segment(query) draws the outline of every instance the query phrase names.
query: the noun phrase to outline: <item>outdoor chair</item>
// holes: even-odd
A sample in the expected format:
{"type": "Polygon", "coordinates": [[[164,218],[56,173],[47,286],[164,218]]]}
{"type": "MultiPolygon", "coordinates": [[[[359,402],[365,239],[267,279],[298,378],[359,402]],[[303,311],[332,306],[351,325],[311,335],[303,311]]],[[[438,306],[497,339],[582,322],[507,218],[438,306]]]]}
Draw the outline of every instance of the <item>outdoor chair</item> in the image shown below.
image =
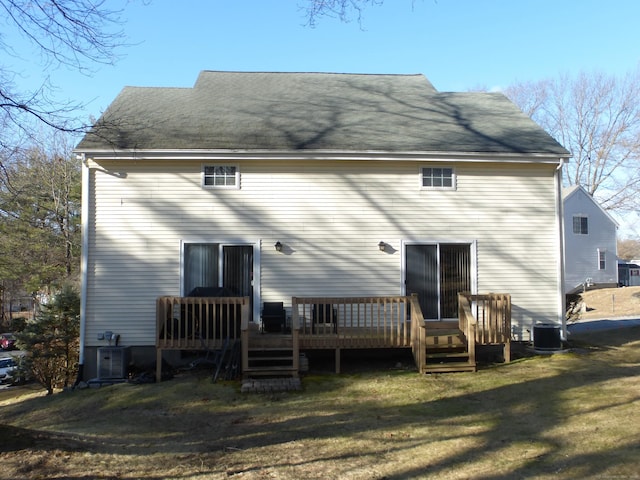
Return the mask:
{"type": "Polygon", "coordinates": [[[264,302],[262,313],[262,329],[263,333],[283,332],[285,327],[286,317],[285,308],[284,310],[283,302],[264,302]]]}

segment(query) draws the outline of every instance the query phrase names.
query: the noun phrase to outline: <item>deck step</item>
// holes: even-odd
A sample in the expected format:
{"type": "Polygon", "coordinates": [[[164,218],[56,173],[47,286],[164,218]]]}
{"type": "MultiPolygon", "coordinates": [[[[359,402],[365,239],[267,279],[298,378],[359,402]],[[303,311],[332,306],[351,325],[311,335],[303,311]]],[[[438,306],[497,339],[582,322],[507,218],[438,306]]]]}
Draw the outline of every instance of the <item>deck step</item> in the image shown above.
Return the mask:
{"type": "Polygon", "coordinates": [[[261,377],[259,378],[269,377],[273,378],[294,377],[298,377],[298,370],[294,368],[294,352],[291,346],[275,345],[267,345],[263,344],[249,349],[248,366],[242,373],[245,378],[261,377]]]}
{"type": "Polygon", "coordinates": [[[249,349],[249,354],[259,354],[263,353],[265,354],[281,352],[288,352],[292,351],[292,347],[281,347],[259,348],[253,348],[253,347],[249,349]]]}
{"type": "Polygon", "coordinates": [[[267,376],[272,377],[278,377],[287,376],[298,377],[298,371],[290,366],[265,366],[263,367],[250,367],[243,371],[243,374],[245,378],[258,376],[263,377],[267,376]]]}
{"type": "Polygon", "coordinates": [[[259,356],[261,357],[255,356],[250,356],[249,359],[251,361],[293,361],[293,356],[259,356]]]}
{"type": "Polygon", "coordinates": [[[446,329],[442,328],[444,329],[427,329],[426,334],[427,337],[436,336],[456,336],[462,334],[462,331],[459,329],[446,329]]]}
{"type": "Polygon", "coordinates": [[[477,371],[477,366],[469,361],[469,354],[463,332],[460,329],[452,327],[442,328],[433,327],[427,328],[426,339],[426,355],[427,361],[424,369],[425,373],[477,371]]]}
{"type": "Polygon", "coordinates": [[[466,352],[443,352],[431,353],[427,352],[427,358],[445,358],[443,359],[452,358],[450,359],[459,358],[468,358],[469,354],[469,353],[465,351],[466,352]]]}
{"type": "Polygon", "coordinates": [[[250,367],[245,371],[250,373],[255,372],[276,371],[281,372],[294,371],[295,369],[291,366],[253,366],[255,367],[250,367]]]}
{"type": "Polygon", "coordinates": [[[477,369],[476,365],[464,362],[455,362],[453,363],[431,364],[427,364],[425,368],[423,373],[438,373],[461,372],[475,372],[477,369]]]}

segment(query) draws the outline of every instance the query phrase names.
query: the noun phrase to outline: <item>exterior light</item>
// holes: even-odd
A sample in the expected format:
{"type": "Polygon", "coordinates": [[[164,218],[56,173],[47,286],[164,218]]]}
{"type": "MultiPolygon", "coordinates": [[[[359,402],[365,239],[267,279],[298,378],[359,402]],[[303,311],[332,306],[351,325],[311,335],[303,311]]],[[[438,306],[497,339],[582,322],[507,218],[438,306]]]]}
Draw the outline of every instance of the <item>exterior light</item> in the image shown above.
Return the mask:
{"type": "Polygon", "coordinates": [[[274,246],[276,250],[276,251],[281,252],[283,247],[282,243],[279,241],[277,241],[274,246]]]}
{"type": "Polygon", "coordinates": [[[387,244],[383,241],[380,241],[378,245],[378,246],[380,250],[381,251],[385,251],[386,245],[387,244]]]}

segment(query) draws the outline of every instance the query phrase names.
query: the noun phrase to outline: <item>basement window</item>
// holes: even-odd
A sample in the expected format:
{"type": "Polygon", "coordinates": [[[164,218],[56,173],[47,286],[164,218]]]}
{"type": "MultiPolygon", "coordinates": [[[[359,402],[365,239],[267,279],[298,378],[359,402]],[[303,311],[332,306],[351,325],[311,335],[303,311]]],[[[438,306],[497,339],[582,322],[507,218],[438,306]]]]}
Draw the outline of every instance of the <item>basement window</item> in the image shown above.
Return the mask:
{"type": "Polygon", "coordinates": [[[202,184],[203,188],[239,188],[239,168],[234,165],[204,165],[202,172],[202,184]]]}

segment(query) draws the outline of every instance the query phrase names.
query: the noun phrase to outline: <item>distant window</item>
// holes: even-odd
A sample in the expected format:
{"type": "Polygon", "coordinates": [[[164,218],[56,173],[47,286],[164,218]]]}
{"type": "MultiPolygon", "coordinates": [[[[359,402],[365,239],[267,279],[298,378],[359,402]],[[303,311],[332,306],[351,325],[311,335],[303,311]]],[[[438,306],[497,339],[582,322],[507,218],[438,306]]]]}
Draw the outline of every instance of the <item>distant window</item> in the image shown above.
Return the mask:
{"type": "Polygon", "coordinates": [[[606,250],[604,250],[598,249],[598,269],[601,270],[605,270],[606,268],[606,250]]]}
{"type": "Polygon", "coordinates": [[[203,168],[203,178],[202,185],[206,188],[239,188],[239,170],[237,166],[227,165],[205,165],[203,168]]]}
{"type": "Polygon", "coordinates": [[[422,187],[426,189],[456,189],[455,173],[452,167],[440,167],[436,168],[430,167],[424,167],[422,170],[422,187]]]}
{"type": "Polygon", "coordinates": [[[573,215],[573,233],[575,234],[588,235],[588,217],[581,215],[573,215]]]}

